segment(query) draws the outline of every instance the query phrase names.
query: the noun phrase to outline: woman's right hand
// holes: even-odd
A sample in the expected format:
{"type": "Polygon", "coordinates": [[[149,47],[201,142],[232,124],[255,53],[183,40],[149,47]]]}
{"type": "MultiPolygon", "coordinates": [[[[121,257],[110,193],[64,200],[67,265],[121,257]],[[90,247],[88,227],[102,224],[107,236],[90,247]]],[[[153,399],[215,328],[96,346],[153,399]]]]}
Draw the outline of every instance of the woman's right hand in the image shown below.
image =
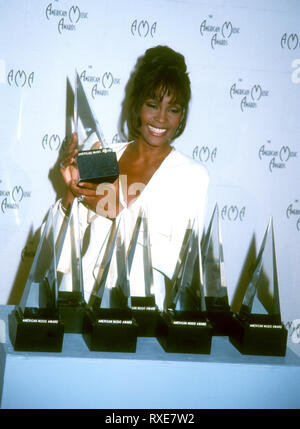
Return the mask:
{"type": "Polygon", "coordinates": [[[71,205],[75,196],[74,191],[74,187],[78,188],[77,187],[79,176],[77,165],[76,157],[79,151],[78,146],[78,138],[77,133],[73,133],[70,137],[68,143],[67,149],[64,153],[59,165],[60,165],[60,171],[63,179],[67,187],[66,192],[62,200],[62,204],[67,210],[71,205]]]}
{"type": "Polygon", "coordinates": [[[77,167],[76,156],[78,153],[78,138],[76,133],[73,133],[69,139],[68,147],[63,156],[60,162],[60,171],[62,175],[64,181],[68,188],[72,182],[77,182],[79,178],[78,168],[77,167]]]}
{"type": "MultiPolygon", "coordinates": [[[[78,137],[76,133],[73,133],[69,139],[67,148],[60,162],[60,170],[63,179],[66,185],[66,191],[64,197],[60,200],[66,214],[71,207],[71,206],[75,197],[81,197],[84,205],[88,208],[98,213],[97,209],[99,201],[103,196],[103,192],[99,193],[98,184],[83,182],[79,182],[79,174],[76,157],[79,151],[78,146],[78,137]]],[[[99,148],[100,143],[96,142],[92,147],[93,150],[99,148]]],[[[102,214],[101,210],[100,214],[102,214]]]]}

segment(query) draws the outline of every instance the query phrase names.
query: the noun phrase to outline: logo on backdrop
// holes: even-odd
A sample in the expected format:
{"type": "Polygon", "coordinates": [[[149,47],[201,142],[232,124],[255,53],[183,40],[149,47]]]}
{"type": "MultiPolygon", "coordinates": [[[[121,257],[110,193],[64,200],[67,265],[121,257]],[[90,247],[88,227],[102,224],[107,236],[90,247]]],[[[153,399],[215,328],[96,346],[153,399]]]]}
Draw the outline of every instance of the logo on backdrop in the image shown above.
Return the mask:
{"type": "Polygon", "coordinates": [[[287,218],[293,220],[295,223],[296,228],[300,233],[300,207],[299,200],[296,199],[294,202],[290,203],[286,209],[286,214],[287,218]]]}
{"type": "Polygon", "coordinates": [[[285,32],[281,38],[281,48],[284,49],[290,50],[294,50],[300,47],[300,37],[298,34],[294,33],[289,33],[291,34],[286,33],[285,32]]]}
{"type": "Polygon", "coordinates": [[[120,78],[114,77],[111,71],[105,71],[104,73],[96,74],[91,70],[93,66],[88,66],[89,70],[90,71],[84,70],[81,72],[80,77],[81,81],[92,85],[90,93],[94,100],[97,96],[108,96],[111,89],[115,86],[120,84],[120,78]]]}
{"type": "Polygon", "coordinates": [[[193,159],[198,160],[201,162],[206,163],[211,162],[212,164],[215,160],[217,155],[217,147],[213,148],[211,148],[207,146],[195,146],[193,150],[192,155],[193,159]]]}
{"type": "Polygon", "coordinates": [[[300,83],[300,59],[298,58],[299,59],[294,59],[291,64],[291,67],[294,69],[292,73],[291,78],[292,82],[296,84],[300,83]]]}
{"type": "Polygon", "coordinates": [[[242,222],[244,219],[246,212],[246,207],[244,206],[240,208],[235,205],[224,205],[221,210],[221,216],[222,220],[226,221],[230,221],[233,222],[238,221],[242,222]]]}
{"type": "Polygon", "coordinates": [[[21,185],[16,185],[11,189],[3,189],[1,185],[2,181],[0,181],[0,203],[1,211],[4,215],[5,214],[10,210],[14,210],[19,209],[21,204],[24,199],[32,197],[31,196],[31,192],[25,191],[21,185]]]}
{"type": "Polygon", "coordinates": [[[82,20],[88,19],[88,13],[80,10],[80,8],[76,5],[71,6],[69,9],[64,9],[54,8],[53,3],[49,3],[45,10],[45,13],[47,20],[55,20],[57,23],[57,29],[60,34],[67,31],[76,31],[77,27],[82,20]]]}
{"type": "Polygon", "coordinates": [[[299,344],[300,342],[300,319],[296,319],[294,320],[285,324],[285,325],[287,329],[289,332],[291,340],[294,344],[299,344]]]}
{"type": "Polygon", "coordinates": [[[200,33],[201,37],[209,38],[211,48],[214,49],[218,46],[228,46],[230,42],[236,35],[240,33],[240,28],[233,25],[231,21],[226,21],[219,23],[214,22],[213,15],[209,15],[208,19],[203,20],[200,25],[200,33]]]}
{"type": "Polygon", "coordinates": [[[253,109],[258,107],[262,100],[269,95],[269,90],[264,89],[261,85],[256,83],[251,86],[247,87],[242,84],[242,79],[238,79],[238,83],[234,83],[230,88],[230,99],[238,99],[241,111],[243,112],[249,109],[253,109]]]}
{"type": "Polygon", "coordinates": [[[156,33],[157,27],[157,22],[152,23],[147,21],[148,20],[142,20],[140,21],[136,19],[132,22],[131,27],[131,33],[133,36],[137,36],[143,38],[149,37],[153,38],[156,33]]]}
{"type": "Polygon", "coordinates": [[[33,84],[34,80],[34,72],[26,72],[23,70],[17,70],[11,69],[8,74],[7,77],[7,81],[10,86],[23,87],[27,87],[31,88],[33,84]]]}
{"type": "Polygon", "coordinates": [[[45,134],[42,140],[42,145],[43,149],[47,150],[48,149],[52,151],[58,151],[61,145],[61,138],[56,134],[51,134],[53,135],[47,134],[45,134]]]}
{"type": "Polygon", "coordinates": [[[288,165],[291,161],[297,157],[297,152],[293,150],[290,146],[286,145],[281,146],[279,149],[272,146],[271,140],[267,140],[267,144],[262,145],[259,149],[258,154],[259,159],[267,162],[268,169],[271,173],[276,170],[286,169],[288,165]]]}

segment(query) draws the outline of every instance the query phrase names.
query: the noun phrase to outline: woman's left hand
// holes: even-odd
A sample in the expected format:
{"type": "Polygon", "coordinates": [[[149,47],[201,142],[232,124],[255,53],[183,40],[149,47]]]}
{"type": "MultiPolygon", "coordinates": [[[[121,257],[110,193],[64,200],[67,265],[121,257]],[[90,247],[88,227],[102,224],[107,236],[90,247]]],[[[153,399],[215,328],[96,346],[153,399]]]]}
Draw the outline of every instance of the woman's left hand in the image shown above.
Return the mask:
{"type": "Polygon", "coordinates": [[[83,182],[79,183],[73,191],[76,194],[80,192],[81,197],[80,199],[84,205],[98,214],[102,216],[107,218],[114,219],[118,215],[120,208],[117,203],[118,199],[118,182],[116,179],[115,183],[105,183],[95,184],[87,182],[83,182]]]}
{"type": "Polygon", "coordinates": [[[73,194],[88,208],[96,212],[97,210],[97,204],[99,200],[101,197],[97,192],[98,184],[87,182],[81,182],[77,183],[73,182],[70,186],[71,189],[73,194]]]}

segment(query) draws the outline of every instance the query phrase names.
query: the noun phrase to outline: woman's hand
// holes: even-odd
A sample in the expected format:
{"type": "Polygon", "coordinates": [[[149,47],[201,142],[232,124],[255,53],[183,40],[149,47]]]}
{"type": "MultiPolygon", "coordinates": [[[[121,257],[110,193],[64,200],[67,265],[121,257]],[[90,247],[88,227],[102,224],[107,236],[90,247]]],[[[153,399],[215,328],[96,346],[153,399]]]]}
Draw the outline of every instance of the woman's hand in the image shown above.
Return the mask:
{"type": "Polygon", "coordinates": [[[74,195],[78,197],[86,207],[87,207],[95,212],[97,212],[97,206],[98,202],[101,197],[97,192],[98,187],[99,185],[95,183],[85,182],[81,182],[77,184],[72,184],[71,188],[74,195]]]}
{"type": "MultiPolygon", "coordinates": [[[[60,163],[60,170],[64,181],[67,187],[67,190],[62,200],[62,205],[66,211],[69,210],[75,197],[79,198],[84,205],[95,212],[102,215],[110,217],[106,212],[106,208],[102,208],[102,205],[100,201],[107,193],[106,184],[103,191],[102,185],[86,182],[79,182],[79,173],[77,165],[76,157],[79,151],[78,148],[78,137],[76,133],[73,133],[69,140],[69,145],[60,163]]],[[[100,143],[98,142],[93,145],[92,149],[96,149],[99,148],[100,143]]],[[[107,197],[105,201],[107,207],[107,197]]],[[[110,193],[111,195],[111,190],[109,188],[110,193]]]]}
{"type": "Polygon", "coordinates": [[[67,188],[66,192],[62,200],[62,206],[67,210],[69,209],[73,201],[75,195],[72,190],[72,186],[73,186],[78,182],[79,176],[76,159],[79,149],[78,148],[78,138],[77,133],[73,133],[69,139],[68,146],[60,162],[60,171],[67,188]]]}
{"type": "Polygon", "coordinates": [[[68,148],[63,156],[62,160],[60,162],[60,171],[62,175],[64,181],[68,188],[72,182],[77,182],[79,178],[79,175],[77,166],[76,157],[79,151],[78,146],[78,138],[76,133],[73,133],[69,140],[68,148]]]}

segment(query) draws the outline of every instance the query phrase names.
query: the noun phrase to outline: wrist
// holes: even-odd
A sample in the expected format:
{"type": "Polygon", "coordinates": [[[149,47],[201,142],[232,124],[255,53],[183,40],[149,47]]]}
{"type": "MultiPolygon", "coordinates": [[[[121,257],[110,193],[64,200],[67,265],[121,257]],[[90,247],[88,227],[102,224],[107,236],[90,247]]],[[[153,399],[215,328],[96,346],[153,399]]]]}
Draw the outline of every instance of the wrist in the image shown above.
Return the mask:
{"type": "Polygon", "coordinates": [[[61,199],[60,203],[60,207],[62,211],[65,216],[69,216],[70,212],[70,206],[68,206],[66,207],[61,199]]]}
{"type": "Polygon", "coordinates": [[[68,190],[67,191],[64,195],[61,200],[63,206],[68,209],[69,208],[70,208],[73,202],[74,198],[74,197],[73,193],[68,190]]]}
{"type": "Polygon", "coordinates": [[[73,194],[72,194],[69,192],[67,192],[61,200],[60,203],[61,208],[64,214],[67,216],[69,215],[70,211],[74,198],[73,194]]]}

